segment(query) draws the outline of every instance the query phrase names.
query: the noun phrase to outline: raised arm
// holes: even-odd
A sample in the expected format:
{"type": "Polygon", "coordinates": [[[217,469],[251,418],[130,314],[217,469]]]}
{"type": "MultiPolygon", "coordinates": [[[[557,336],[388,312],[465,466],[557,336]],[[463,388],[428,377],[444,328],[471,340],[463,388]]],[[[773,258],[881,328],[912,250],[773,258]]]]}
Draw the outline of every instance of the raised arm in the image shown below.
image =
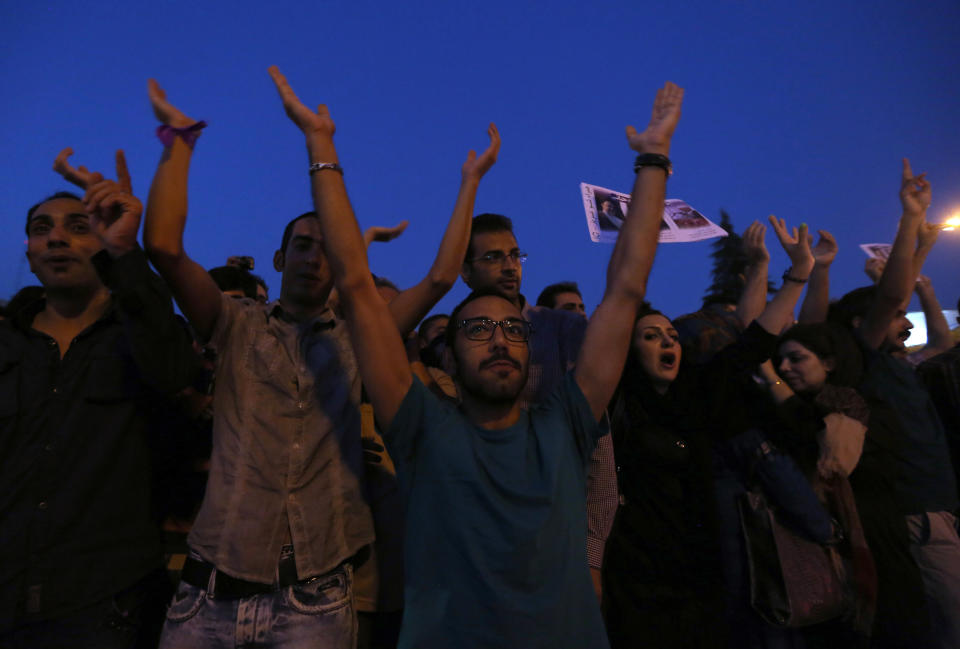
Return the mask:
{"type": "MultiPolygon", "coordinates": [[[[618,237],[607,270],[607,283],[603,299],[590,319],[576,365],[575,377],[595,416],[599,421],[619,381],[630,345],[637,313],[646,293],[647,282],[656,251],[660,225],[664,208],[667,171],[659,166],[646,165],[638,167],[627,217],[618,237]]],[[[649,163],[654,156],[668,157],[672,137],[680,116],[684,90],[668,81],[657,93],[649,126],[640,134],[631,126],[627,126],[627,137],[630,147],[649,163]]]]}
{"type": "Polygon", "coordinates": [[[754,221],[745,231],[743,235],[743,248],[747,261],[747,266],[745,270],[745,285],[737,306],[736,314],[745,328],[765,309],[767,298],[769,259],[769,254],[765,244],[765,237],[766,227],[758,221],[754,221]]]}
{"type": "Polygon", "coordinates": [[[922,275],[916,281],[916,290],[924,315],[927,334],[927,342],[923,348],[908,355],[912,364],[917,364],[949,349],[954,345],[948,322],[943,313],[942,308],[937,298],[930,278],[922,275]]]}
{"type": "Polygon", "coordinates": [[[884,340],[888,329],[902,305],[909,297],[916,279],[916,271],[914,267],[915,245],[920,227],[924,223],[926,211],[931,199],[930,185],[923,175],[914,176],[908,160],[904,158],[900,194],[903,211],[893,245],[882,275],[878,283],[876,298],[858,328],[865,343],[874,348],[879,348],[884,340]]]}
{"type": "Polygon", "coordinates": [[[470,150],[461,170],[462,178],[454,209],[433,264],[427,275],[416,285],[403,291],[390,302],[389,306],[401,335],[405,338],[429,312],[432,307],[452,288],[459,274],[469,243],[474,204],[480,180],[496,161],[501,142],[497,127],[491,122],[487,131],[490,138],[490,144],[484,153],[478,156],[475,151],[470,150]]]}
{"type": "Polygon", "coordinates": [[[190,383],[197,369],[197,358],[192,349],[189,337],[174,316],[169,295],[163,282],[151,272],[145,256],[137,242],[143,204],[132,194],[132,184],[123,151],[116,151],[117,181],[107,180],[99,173],[88,172],[84,167],[73,168],[67,160],[73,151],[66,148],[58,157],[54,167],[64,178],[86,190],[82,201],[90,218],[90,225],[102,244],[104,250],[93,257],[93,263],[103,283],[110,289],[119,318],[127,334],[133,358],[143,378],[162,392],[174,393],[190,383]]]}
{"type": "Polygon", "coordinates": [[[769,219],[775,233],[791,262],[791,267],[784,276],[783,284],[775,296],[757,319],[757,323],[770,333],[778,335],[794,321],[794,309],[814,266],[814,259],[810,249],[806,224],[801,224],[799,228],[788,229],[784,221],[771,215],[769,219]]]}
{"type": "Polygon", "coordinates": [[[812,249],[815,263],[809,279],[806,295],[802,304],[798,318],[799,323],[818,323],[826,321],[829,304],[829,269],[839,249],[832,234],[824,230],[818,230],[820,239],[812,249]]]}
{"type": "MultiPolygon", "coordinates": [[[[171,289],[178,304],[202,340],[209,340],[221,310],[221,292],[206,270],[187,255],[183,246],[183,236],[187,215],[187,187],[192,148],[179,136],[175,136],[165,147],[149,192],[144,229],[144,245],[150,259],[171,289]]],[[[154,79],[148,80],[148,93],[155,115],[161,123],[175,129],[185,129],[197,123],[168,102],[165,93],[154,79]]]]}
{"type": "MultiPolygon", "coordinates": [[[[401,337],[395,333],[396,327],[388,307],[377,292],[369,269],[364,242],[347,195],[342,174],[330,167],[312,173],[311,181],[314,204],[323,236],[323,246],[332,270],[341,305],[356,355],[361,376],[381,427],[388,429],[412,382],[412,377],[401,337]]],[[[310,163],[339,163],[333,140],[335,126],[325,105],[320,104],[315,112],[301,103],[284,77],[275,65],[268,69],[275,83],[287,114],[304,134],[310,163]]]]}

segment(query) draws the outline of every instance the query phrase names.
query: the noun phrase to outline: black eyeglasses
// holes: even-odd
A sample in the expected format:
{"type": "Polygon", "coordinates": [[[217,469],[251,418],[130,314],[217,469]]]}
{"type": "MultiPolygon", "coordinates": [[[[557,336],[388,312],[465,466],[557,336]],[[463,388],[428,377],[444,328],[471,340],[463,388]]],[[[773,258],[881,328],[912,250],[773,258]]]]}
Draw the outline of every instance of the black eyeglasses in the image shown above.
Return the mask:
{"type": "Polygon", "coordinates": [[[502,265],[508,258],[516,263],[522,264],[528,259],[528,254],[520,251],[512,251],[509,253],[504,253],[501,251],[491,251],[479,257],[474,258],[468,261],[475,262],[482,262],[489,265],[498,264],[502,265]]]}
{"type": "Polygon", "coordinates": [[[512,319],[500,321],[495,321],[485,318],[471,318],[459,321],[456,328],[463,329],[467,339],[475,341],[488,341],[492,338],[497,327],[501,327],[506,340],[513,342],[527,342],[533,330],[532,323],[519,319],[512,319]]]}

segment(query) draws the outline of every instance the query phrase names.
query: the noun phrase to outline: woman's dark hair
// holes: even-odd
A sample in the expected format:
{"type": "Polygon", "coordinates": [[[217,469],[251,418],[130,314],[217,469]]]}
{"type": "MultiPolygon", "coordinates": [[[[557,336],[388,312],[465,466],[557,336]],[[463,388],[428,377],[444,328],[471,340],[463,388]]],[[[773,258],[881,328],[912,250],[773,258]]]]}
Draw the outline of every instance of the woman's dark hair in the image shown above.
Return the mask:
{"type": "Polygon", "coordinates": [[[827,376],[827,382],[832,385],[851,387],[856,387],[861,382],[863,367],[863,359],[859,348],[851,333],[844,326],[834,323],[819,323],[815,324],[797,324],[785,332],[778,340],[778,352],[774,360],[778,368],[781,360],[779,349],[787,341],[795,341],[803,346],[819,357],[823,361],[831,361],[835,367],[827,376]]]}

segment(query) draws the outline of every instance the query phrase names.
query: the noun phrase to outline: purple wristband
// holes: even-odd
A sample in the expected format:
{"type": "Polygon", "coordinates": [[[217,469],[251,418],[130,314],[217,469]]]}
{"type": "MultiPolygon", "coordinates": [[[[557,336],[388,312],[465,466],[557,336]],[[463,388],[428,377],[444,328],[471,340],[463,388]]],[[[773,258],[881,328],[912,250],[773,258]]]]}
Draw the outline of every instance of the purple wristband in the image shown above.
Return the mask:
{"type": "Polygon", "coordinates": [[[178,128],[167,125],[161,125],[156,128],[156,135],[165,147],[171,147],[176,136],[179,136],[191,150],[194,146],[196,141],[200,135],[203,128],[207,126],[206,121],[199,121],[187,127],[178,128]]]}

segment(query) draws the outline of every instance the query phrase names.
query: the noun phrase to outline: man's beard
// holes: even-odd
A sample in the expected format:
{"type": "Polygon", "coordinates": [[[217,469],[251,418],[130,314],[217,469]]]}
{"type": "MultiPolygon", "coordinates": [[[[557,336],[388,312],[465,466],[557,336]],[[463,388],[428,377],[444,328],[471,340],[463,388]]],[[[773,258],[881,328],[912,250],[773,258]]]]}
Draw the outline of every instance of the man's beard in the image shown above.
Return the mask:
{"type": "Polygon", "coordinates": [[[528,366],[521,365],[517,377],[507,381],[499,381],[492,383],[479,380],[479,375],[465,376],[463,372],[458,372],[456,378],[460,388],[475,399],[495,405],[511,405],[517,401],[527,381],[528,371],[528,366]]]}

